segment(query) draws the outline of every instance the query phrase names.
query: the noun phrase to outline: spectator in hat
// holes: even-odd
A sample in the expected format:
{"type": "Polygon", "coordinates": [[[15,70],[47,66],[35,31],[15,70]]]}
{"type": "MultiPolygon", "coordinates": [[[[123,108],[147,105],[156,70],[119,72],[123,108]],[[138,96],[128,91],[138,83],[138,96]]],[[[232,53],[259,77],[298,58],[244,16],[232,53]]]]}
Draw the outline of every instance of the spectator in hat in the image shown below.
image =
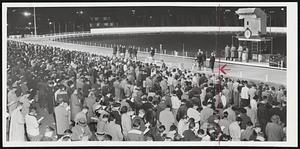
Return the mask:
{"type": "Polygon", "coordinates": [[[183,134],[183,140],[186,141],[195,141],[195,140],[197,137],[194,132],[195,126],[195,122],[190,122],[189,125],[189,129],[184,131],[183,134]]]}
{"type": "Polygon", "coordinates": [[[57,141],[73,141],[71,139],[72,133],[73,133],[71,129],[67,129],[64,131],[64,135],[57,141]]]}
{"type": "Polygon", "coordinates": [[[110,115],[114,115],[114,116],[116,119],[116,124],[122,125],[121,124],[121,120],[120,109],[120,105],[122,104],[116,102],[112,104],[112,106],[111,110],[110,115]]]}
{"type": "Polygon", "coordinates": [[[229,135],[229,127],[231,123],[228,119],[228,112],[226,111],[224,112],[223,113],[223,118],[219,121],[218,125],[219,123],[220,127],[224,127],[224,129],[222,131],[224,134],[229,135]]]}
{"type": "Polygon", "coordinates": [[[36,107],[31,106],[28,114],[25,115],[25,119],[26,131],[29,141],[40,141],[41,138],[39,126],[40,126],[40,120],[37,120],[36,115],[37,117],[37,114],[36,107]]]}
{"type": "Polygon", "coordinates": [[[135,119],[133,122],[132,129],[128,131],[126,139],[128,141],[145,141],[144,135],[142,131],[140,129],[141,121],[139,119],[135,119]]]}
{"type": "Polygon", "coordinates": [[[139,119],[140,123],[140,127],[139,131],[140,129],[143,133],[146,129],[145,122],[145,110],[143,109],[139,109],[137,113],[137,115],[133,115],[132,120],[132,121],[136,121],[134,120],[139,119]]]}
{"type": "Polygon", "coordinates": [[[278,115],[273,115],[271,118],[271,122],[268,122],[266,126],[265,133],[266,131],[267,141],[282,141],[284,137],[284,134],[283,127],[280,125],[281,123],[280,119],[278,115]]]}
{"type": "Polygon", "coordinates": [[[78,123],[80,119],[85,119],[85,120],[87,124],[87,114],[89,110],[90,109],[86,106],[84,106],[80,112],[76,114],[74,121],[76,125],[78,123]]]}
{"type": "Polygon", "coordinates": [[[284,117],[282,116],[283,114],[281,110],[280,109],[280,103],[278,102],[274,102],[273,106],[271,107],[273,108],[270,108],[268,113],[269,115],[268,114],[268,119],[272,119],[270,118],[274,115],[278,115],[280,118],[281,119],[284,117]]]}
{"type": "Polygon", "coordinates": [[[42,136],[41,141],[57,141],[57,136],[55,134],[55,129],[49,126],[47,126],[43,137],[42,136]]]}
{"type": "Polygon", "coordinates": [[[54,95],[55,99],[55,102],[58,104],[60,104],[61,101],[58,101],[58,98],[62,98],[65,103],[68,103],[69,101],[68,94],[66,90],[66,87],[64,85],[60,85],[60,88],[56,91],[54,95]]]}
{"type": "Polygon", "coordinates": [[[33,99],[29,99],[30,94],[29,93],[28,91],[27,93],[23,95],[20,97],[19,102],[22,102],[23,103],[23,107],[22,107],[21,111],[24,116],[29,113],[29,109],[31,104],[33,101],[33,99]]]}
{"type": "Polygon", "coordinates": [[[77,125],[76,125],[71,129],[72,131],[73,132],[71,137],[72,141],[88,141],[92,136],[92,134],[87,124],[87,122],[85,118],[82,117],[78,119],[77,125]]]}
{"type": "Polygon", "coordinates": [[[243,108],[240,108],[239,110],[240,114],[237,116],[240,117],[242,119],[241,126],[240,124],[241,129],[245,129],[244,130],[246,129],[246,124],[249,122],[251,122],[251,120],[249,116],[247,116],[247,110],[243,108]]]}
{"type": "Polygon", "coordinates": [[[96,130],[97,130],[95,134],[96,134],[97,139],[100,140],[102,139],[104,134],[105,134],[105,129],[107,129],[109,114],[105,114],[103,115],[99,114],[98,117],[99,115],[97,122],[96,130]]]}
{"type": "Polygon", "coordinates": [[[250,140],[251,135],[252,135],[254,130],[253,127],[253,123],[252,122],[248,122],[246,125],[246,129],[245,130],[241,132],[241,141],[246,140],[246,141],[250,140]]]}

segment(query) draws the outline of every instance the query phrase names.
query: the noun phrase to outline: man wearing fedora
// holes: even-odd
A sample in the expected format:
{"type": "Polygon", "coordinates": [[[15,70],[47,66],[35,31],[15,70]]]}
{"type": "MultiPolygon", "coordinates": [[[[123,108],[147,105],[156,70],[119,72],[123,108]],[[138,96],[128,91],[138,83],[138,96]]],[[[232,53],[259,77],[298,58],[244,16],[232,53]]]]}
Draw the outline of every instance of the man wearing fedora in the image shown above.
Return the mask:
{"type": "Polygon", "coordinates": [[[81,111],[82,112],[77,113],[74,120],[75,122],[76,125],[78,123],[80,119],[84,119],[87,123],[87,115],[89,108],[86,106],[84,106],[81,111]]]}
{"type": "Polygon", "coordinates": [[[145,141],[145,138],[143,132],[140,130],[141,122],[139,119],[135,119],[133,122],[133,126],[131,130],[129,130],[126,138],[127,141],[145,141]]]}
{"type": "Polygon", "coordinates": [[[85,118],[79,118],[77,124],[78,125],[76,125],[71,129],[72,131],[73,132],[71,137],[72,141],[88,141],[92,136],[92,134],[87,124],[87,122],[85,118]]]}

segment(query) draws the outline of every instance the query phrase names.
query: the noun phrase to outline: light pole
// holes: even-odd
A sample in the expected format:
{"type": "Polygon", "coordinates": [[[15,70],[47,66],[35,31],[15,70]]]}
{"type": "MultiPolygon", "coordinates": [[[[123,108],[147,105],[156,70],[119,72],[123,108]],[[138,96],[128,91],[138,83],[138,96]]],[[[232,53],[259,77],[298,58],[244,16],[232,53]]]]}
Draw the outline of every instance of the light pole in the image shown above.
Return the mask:
{"type": "Polygon", "coordinates": [[[58,22],[58,31],[59,29],[58,33],[60,33],[61,29],[60,31],[60,22],[58,22]]]}
{"type": "Polygon", "coordinates": [[[37,34],[36,27],[37,29],[36,24],[36,19],[35,6],[34,9],[34,33],[36,38],[37,34]]]}
{"type": "Polygon", "coordinates": [[[67,32],[67,25],[69,24],[65,23],[65,32],[67,32]]]}
{"type": "Polygon", "coordinates": [[[54,35],[56,33],[55,28],[55,22],[53,22],[54,26],[54,35]]]}
{"type": "Polygon", "coordinates": [[[51,28],[52,22],[49,22],[49,33],[51,33],[51,28]]]}
{"type": "Polygon", "coordinates": [[[51,26],[53,23],[53,33],[54,35],[56,31],[55,30],[55,22],[53,21],[54,22],[49,22],[49,28],[51,33],[51,26]]]}
{"type": "MultiPolygon", "coordinates": [[[[34,27],[34,34],[36,38],[37,32],[37,28],[36,21],[36,17],[35,6],[33,9],[33,17],[34,21],[33,19],[34,27]]],[[[32,16],[31,15],[31,13],[29,12],[25,12],[22,14],[26,17],[32,16]]]]}

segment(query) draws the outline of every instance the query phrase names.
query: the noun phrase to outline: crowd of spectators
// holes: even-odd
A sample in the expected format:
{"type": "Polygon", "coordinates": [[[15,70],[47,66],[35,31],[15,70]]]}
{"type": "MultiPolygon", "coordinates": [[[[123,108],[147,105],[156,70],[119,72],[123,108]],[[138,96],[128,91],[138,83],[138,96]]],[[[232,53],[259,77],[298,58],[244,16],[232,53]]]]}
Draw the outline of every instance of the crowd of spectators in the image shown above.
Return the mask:
{"type": "Polygon", "coordinates": [[[8,41],[7,58],[7,128],[9,141],[286,141],[286,88],[282,86],[276,88],[265,83],[255,83],[245,80],[235,79],[214,74],[207,74],[200,72],[168,67],[164,64],[160,66],[126,58],[121,58],[117,56],[104,56],[58,48],[49,46],[25,43],[17,41],[8,41]],[[55,127],[47,126],[45,133],[41,133],[40,126],[43,121],[37,109],[42,109],[54,116],[55,127]]]}

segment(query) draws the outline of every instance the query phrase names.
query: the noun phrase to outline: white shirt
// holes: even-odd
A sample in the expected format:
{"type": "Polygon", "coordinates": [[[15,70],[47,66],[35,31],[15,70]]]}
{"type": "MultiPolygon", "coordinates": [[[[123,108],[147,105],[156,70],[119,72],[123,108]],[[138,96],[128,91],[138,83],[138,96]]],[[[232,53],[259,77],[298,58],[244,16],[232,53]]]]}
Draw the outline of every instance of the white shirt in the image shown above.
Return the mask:
{"type": "Polygon", "coordinates": [[[37,120],[36,117],[32,116],[27,114],[28,115],[25,115],[26,130],[28,134],[33,135],[31,136],[35,136],[39,135],[39,125],[37,120]]]}
{"type": "Polygon", "coordinates": [[[201,121],[200,120],[200,114],[196,109],[190,108],[187,110],[187,116],[190,118],[194,118],[195,122],[201,121]]]}
{"type": "Polygon", "coordinates": [[[250,100],[251,98],[252,100],[255,95],[256,90],[253,86],[252,88],[250,88],[248,92],[250,96],[250,100]]]}
{"type": "Polygon", "coordinates": [[[251,109],[256,110],[257,110],[257,101],[253,99],[250,99],[250,105],[251,109]]]}
{"type": "Polygon", "coordinates": [[[178,134],[181,136],[183,136],[183,133],[186,129],[187,131],[189,126],[188,123],[184,123],[186,122],[182,119],[178,122],[178,134]]]}
{"type": "Polygon", "coordinates": [[[225,107],[227,103],[227,100],[225,96],[223,95],[222,94],[221,99],[223,107],[225,107]]]}
{"type": "Polygon", "coordinates": [[[171,96],[172,108],[175,109],[179,109],[179,108],[181,104],[181,102],[177,96],[171,96]]]}
{"type": "Polygon", "coordinates": [[[246,99],[250,98],[249,97],[249,88],[245,86],[244,86],[241,91],[241,98],[246,99]]]}
{"type": "Polygon", "coordinates": [[[172,77],[168,77],[168,86],[171,86],[174,78],[172,77]]]}

